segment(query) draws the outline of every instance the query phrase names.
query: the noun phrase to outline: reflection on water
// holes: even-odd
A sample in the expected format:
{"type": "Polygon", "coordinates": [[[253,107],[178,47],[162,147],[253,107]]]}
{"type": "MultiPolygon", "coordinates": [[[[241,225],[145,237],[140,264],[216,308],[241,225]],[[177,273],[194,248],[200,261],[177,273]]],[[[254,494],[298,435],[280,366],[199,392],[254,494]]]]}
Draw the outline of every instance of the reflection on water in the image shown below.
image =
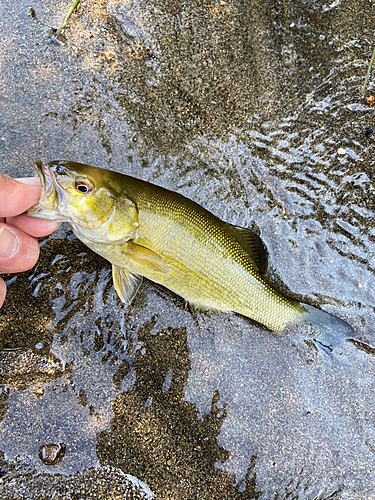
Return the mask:
{"type": "Polygon", "coordinates": [[[324,5],[308,2],[164,2],[104,0],[81,4],[65,33],[69,43],[62,48],[46,43],[48,21],[44,3],[34,2],[35,17],[28,17],[29,4],[20,3],[1,15],[13,37],[24,29],[13,24],[20,15],[28,29],[26,41],[14,40],[15,60],[26,57],[26,69],[3,56],[0,74],[17,106],[26,106],[28,115],[16,119],[6,106],[3,115],[7,173],[19,173],[20,162],[31,172],[30,152],[45,159],[65,157],[117,169],[181,192],[229,222],[258,229],[269,251],[270,278],[295,296],[335,314],[353,325],[356,341],[343,343],[329,355],[311,341],[319,332],[294,327],[278,336],[233,315],[207,314],[191,311],[181,299],[145,280],[132,307],[126,309],[114,292],[108,262],[93,254],[64,227],[42,242],[41,259],[32,271],[9,279],[9,296],[0,316],[0,445],[5,493],[12,498],[29,485],[29,497],[72,494],[81,483],[100,498],[110,498],[98,485],[109,480],[124,497],[151,498],[151,492],[135,478],[144,481],[159,499],[353,499],[374,498],[374,323],[374,140],[369,130],[374,124],[374,107],[357,99],[372,49],[371,4],[362,7],[336,2],[324,5]],[[59,460],[41,460],[42,453],[65,451],[59,460]],[[17,133],[19,128],[30,139],[26,146],[17,133]]]}

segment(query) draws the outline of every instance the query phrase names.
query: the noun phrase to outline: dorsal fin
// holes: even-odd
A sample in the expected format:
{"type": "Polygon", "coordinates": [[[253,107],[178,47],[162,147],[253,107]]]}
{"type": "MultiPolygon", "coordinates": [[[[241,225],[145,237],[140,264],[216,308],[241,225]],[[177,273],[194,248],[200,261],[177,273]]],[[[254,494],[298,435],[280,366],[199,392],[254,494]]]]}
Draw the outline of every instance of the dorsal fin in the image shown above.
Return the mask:
{"type": "Polygon", "coordinates": [[[248,229],[226,223],[228,229],[241,245],[244,250],[249,254],[257,268],[258,272],[263,275],[266,273],[268,265],[268,255],[267,250],[262,240],[257,234],[253,232],[248,229]]]}

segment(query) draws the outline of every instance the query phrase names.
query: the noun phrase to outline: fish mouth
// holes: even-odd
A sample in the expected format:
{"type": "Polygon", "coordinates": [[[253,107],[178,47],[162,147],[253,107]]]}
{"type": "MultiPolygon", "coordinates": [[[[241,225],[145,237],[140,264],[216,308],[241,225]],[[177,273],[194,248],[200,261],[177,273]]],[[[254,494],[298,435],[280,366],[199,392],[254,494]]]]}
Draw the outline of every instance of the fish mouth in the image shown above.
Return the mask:
{"type": "Polygon", "coordinates": [[[43,162],[38,161],[34,163],[35,173],[39,176],[41,183],[42,190],[40,199],[38,204],[27,210],[26,214],[34,217],[52,220],[60,222],[69,221],[69,219],[61,214],[59,208],[61,194],[61,189],[57,182],[53,173],[48,164],[44,164],[43,162]]]}
{"type": "Polygon", "coordinates": [[[35,173],[39,176],[41,182],[42,190],[40,201],[41,201],[50,197],[54,189],[53,175],[47,165],[43,163],[38,161],[39,162],[34,162],[35,173]]]}

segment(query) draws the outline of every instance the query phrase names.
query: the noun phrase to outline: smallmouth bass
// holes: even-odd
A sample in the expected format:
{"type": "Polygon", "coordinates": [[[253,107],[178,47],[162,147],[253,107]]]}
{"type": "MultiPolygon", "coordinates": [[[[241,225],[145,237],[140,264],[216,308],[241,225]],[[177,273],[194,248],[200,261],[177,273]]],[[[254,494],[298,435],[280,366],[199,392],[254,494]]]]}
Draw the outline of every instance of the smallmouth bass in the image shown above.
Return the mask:
{"type": "Polygon", "coordinates": [[[164,286],[179,295],[199,309],[238,313],[252,319],[273,331],[282,331],[290,324],[315,321],[325,324],[343,324],[350,328],[345,322],[329,314],[285,296],[265,279],[266,263],[263,245],[259,237],[250,231],[224,222],[196,203],[179,194],[155,185],[117,172],[73,162],[55,161],[48,163],[35,162],[35,167],[42,184],[42,192],[39,204],[26,213],[32,216],[70,223],[76,236],[92,250],[111,262],[115,289],[124,303],[131,303],[144,277],[164,286]]]}

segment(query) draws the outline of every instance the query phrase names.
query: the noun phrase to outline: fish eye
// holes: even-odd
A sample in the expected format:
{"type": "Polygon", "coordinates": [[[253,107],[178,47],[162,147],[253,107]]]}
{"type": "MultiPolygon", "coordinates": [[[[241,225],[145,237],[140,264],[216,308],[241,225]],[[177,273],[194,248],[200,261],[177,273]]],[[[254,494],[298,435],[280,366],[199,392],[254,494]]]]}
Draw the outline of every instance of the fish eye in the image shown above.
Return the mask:
{"type": "Polygon", "coordinates": [[[94,189],[94,185],[90,180],[86,179],[79,179],[75,181],[75,189],[80,192],[86,194],[91,193],[94,189]]]}

